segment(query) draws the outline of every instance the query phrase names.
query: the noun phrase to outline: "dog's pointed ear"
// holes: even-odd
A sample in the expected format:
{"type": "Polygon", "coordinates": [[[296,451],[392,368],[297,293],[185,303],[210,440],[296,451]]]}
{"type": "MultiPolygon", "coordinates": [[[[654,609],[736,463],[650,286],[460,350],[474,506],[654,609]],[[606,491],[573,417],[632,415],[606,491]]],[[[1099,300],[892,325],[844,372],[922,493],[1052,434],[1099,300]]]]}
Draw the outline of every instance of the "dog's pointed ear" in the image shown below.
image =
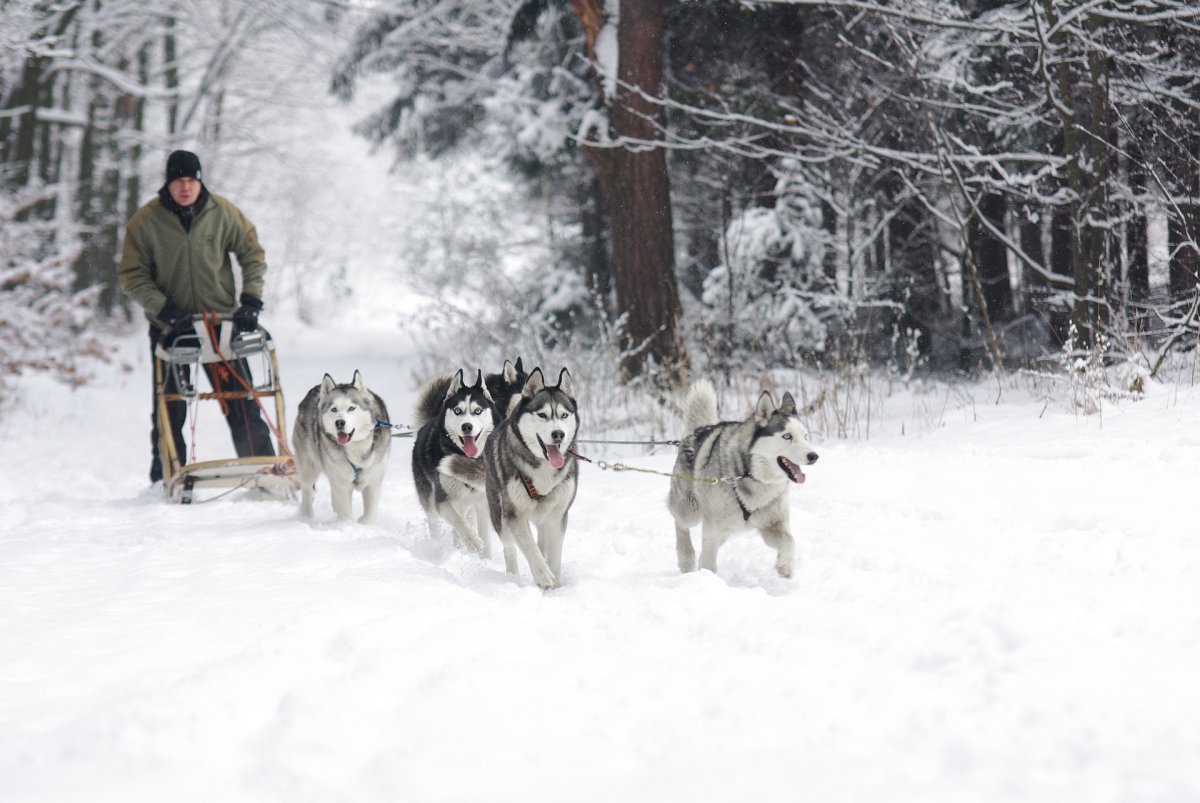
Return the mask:
{"type": "Polygon", "coordinates": [[[518,376],[524,372],[522,358],[518,357],[515,362],[514,370],[518,376]]]}
{"type": "Polygon", "coordinates": [[[764,390],[761,394],[756,405],[754,414],[756,422],[760,425],[765,425],[768,421],[776,408],[772,395],[769,391],[764,390]]]}
{"type": "Polygon", "coordinates": [[[356,391],[363,392],[365,389],[365,384],[360,371],[356,369],[353,376],[352,385],[356,391]]]}
{"type": "Polygon", "coordinates": [[[520,360],[518,357],[518,364],[514,365],[512,361],[506,359],[502,371],[502,375],[504,382],[511,384],[516,382],[520,371],[519,364],[520,360]]]}
{"type": "Polygon", "coordinates": [[[486,399],[494,404],[494,400],[487,387],[481,369],[477,371],[477,377],[475,382],[472,386],[472,389],[478,389],[486,399]]]}
{"type": "Polygon", "coordinates": [[[540,366],[531,372],[524,385],[522,391],[522,396],[527,399],[531,398],[545,387],[545,382],[540,366]]]}
{"type": "Polygon", "coordinates": [[[327,372],[323,378],[319,392],[319,400],[323,401],[336,386],[335,380],[327,372]]]}
{"type": "Polygon", "coordinates": [[[459,391],[464,385],[462,369],[459,369],[452,378],[448,386],[446,393],[446,397],[448,398],[459,391]]]}
{"type": "Polygon", "coordinates": [[[558,386],[559,390],[569,396],[574,396],[573,385],[570,375],[565,366],[561,371],[558,380],[558,386]]]}
{"type": "Polygon", "coordinates": [[[785,392],[782,399],[779,409],[780,412],[789,416],[796,416],[798,413],[797,407],[793,397],[790,392],[785,392]]]}

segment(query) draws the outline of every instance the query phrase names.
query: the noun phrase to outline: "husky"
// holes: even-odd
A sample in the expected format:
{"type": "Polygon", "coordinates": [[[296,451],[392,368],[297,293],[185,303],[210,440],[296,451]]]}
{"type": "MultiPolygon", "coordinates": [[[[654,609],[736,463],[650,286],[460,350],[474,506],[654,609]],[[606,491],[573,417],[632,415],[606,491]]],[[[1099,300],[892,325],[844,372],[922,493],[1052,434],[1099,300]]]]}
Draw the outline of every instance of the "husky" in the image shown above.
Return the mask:
{"type": "Polygon", "coordinates": [[[379,424],[389,421],[384,401],[366,388],[360,372],[355,370],[351,384],[339,384],[327,373],[321,383],[310,390],[299,405],[293,441],[297,474],[302,490],[301,513],[311,518],[316,480],[323,472],[330,482],[333,508],[339,519],[349,520],[352,516],[352,493],[356,488],[363,496],[363,515],[359,521],[370,524],[376,519],[380,489],[387,465],[391,441],[389,430],[379,424]]]}
{"type": "Polygon", "coordinates": [[[443,461],[443,471],[469,484],[484,484],[492,526],[502,542],[506,573],[512,577],[518,574],[516,548],[522,552],[537,585],[548,590],[561,583],[561,561],[568,514],[577,491],[578,461],[569,451],[578,430],[578,410],[569,373],[563,368],[555,386],[547,386],[541,368],[533,369],[507,415],[484,445],[482,472],[476,461],[453,457],[443,461]],[[537,527],[536,543],[530,524],[537,527]]]}
{"type": "Polygon", "coordinates": [[[501,420],[507,417],[512,400],[519,395],[528,377],[523,368],[522,359],[518,357],[515,363],[510,360],[505,361],[502,371],[496,374],[488,374],[484,379],[487,389],[493,400],[501,420]]]}
{"type": "Polygon", "coordinates": [[[789,528],[788,488],[806,481],[801,465],[812,465],[819,457],[807,440],[809,434],[799,418],[792,394],[786,393],[777,407],[769,391],[762,392],[751,416],[743,421],[718,421],[715,390],[708,380],[694,381],[684,403],[684,437],[679,449],[672,478],[667,503],[675,522],[678,567],[682,573],[696,570],[696,557],[689,529],[700,523],[702,542],[699,567],[715,573],[718,549],[733,532],[756,528],[767,545],[777,550],[776,569],[783,578],[793,575],[794,541],[789,528]],[[689,476],[720,479],[715,485],[688,479],[689,476]]]}
{"type": "Polygon", "coordinates": [[[427,382],[419,392],[414,414],[417,430],[412,453],[412,473],[419,501],[427,516],[431,535],[438,534],[438,517],[449,523],[462,542],[475,552],[490,556],[490,543],[487,503],[482,487],[472,486],[438,470],[443,458],[456,455],[475,460],[500,419],[496,406],[480,371],[473,385],[465,386],[463,370],[455,374],[436,377],[427,382]],[[466,514],[475,511],[475,528],[466,522],[466,514]]]}

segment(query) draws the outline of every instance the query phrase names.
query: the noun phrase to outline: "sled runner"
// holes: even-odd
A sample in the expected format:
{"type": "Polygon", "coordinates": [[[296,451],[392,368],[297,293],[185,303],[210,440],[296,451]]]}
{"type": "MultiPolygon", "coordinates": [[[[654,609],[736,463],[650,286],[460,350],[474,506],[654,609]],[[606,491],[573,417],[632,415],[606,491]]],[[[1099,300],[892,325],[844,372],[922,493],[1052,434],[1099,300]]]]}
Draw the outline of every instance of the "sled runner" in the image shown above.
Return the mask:
{"type": "Polygon", "coordinates": [[[255,488],[279,491],[288,498],[299,487],[287,439],[284,402],[274,344],[269,333],[262,326],[251,332],[238,332],[231,318],[211,313],[193,316],[193,330],[174,335],[155,346],[154,372],[157,395],[156,418],[165,492],[171,500],[186,504],[193,503],[194,490],[212,488],[255,488]],[[227,411],[229,403],[243,403],[258,406],[274,441],[275,456],[237,457],[185,463],[171,423],[169,402],[186,402],[194,426],[195,402],[216,401],[227,411]],[[214,390],[199,392],[199,375],[208,374],[214,390]],[[240,364],[248,367],[252,384],[234,367],[240,364]],[[266,407],[267,400],[274,400],[274,425],[266,407]]]}

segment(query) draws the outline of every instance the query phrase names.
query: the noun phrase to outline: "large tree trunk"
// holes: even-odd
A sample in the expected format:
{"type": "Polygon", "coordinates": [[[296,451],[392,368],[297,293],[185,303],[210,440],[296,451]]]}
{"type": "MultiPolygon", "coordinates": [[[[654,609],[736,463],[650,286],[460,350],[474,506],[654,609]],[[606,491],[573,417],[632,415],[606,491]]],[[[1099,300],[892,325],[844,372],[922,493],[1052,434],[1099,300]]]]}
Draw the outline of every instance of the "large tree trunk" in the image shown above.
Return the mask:
{"type": "Polygon", "coordinates": [[[1074,330],[1073,349],[1089,350],[1093,342],[1094,303],[1092,297],[1094,267],[1089,260],[1093,254],[1090,238],[1085,230],[1085,218],[1095,185],[1088,161],[1090,154],[1085,134],[1079,129],[1082,123],[1076,103],[1076,81],[1068,54],[1065,31],[1059,25],[1058,8],[1052,0],[1041,0],[1049,31],[1053,31],[1046,46],[1048,59],[1058,62],[1052,73],[1047,72],[1048,83],[1046,89],[1050,103],[1058,111],[1066,173],[1072,196],[1069,206],[1070,234],[1070,274],[1073,279],[1073,293],[1071,321],[1074,330]]]}
{"type": "Polygon", "coordinates": [[[1169,249],[1171,254],[1169,264],[1169,290],[1171,303],[1185,302],[1191,299],[1200,284],[1200,253],[1197,249],[1196,234],[1197,228],[1200,224],[1200,218],[1191,204],[1179,204],[1184,217],[1172,213],[1169,220],[1169,249]]]}
{"type": "Polygon", "coordinates": [[[1128,181],[1132,200],[1129,221],[1126,232],[1128,260],[1126,275],[1129,299],[1136,304],[1148,302],[1150,295],[1148,224],[1145,199],[1147,180],[1143,154],[1136,141],[1129,143],[1128,181]]]}
{"type": "MultiPolygon", "coordinates": [[[[1072,275],[1073,266],[1072,257],[1073,253],[1074,225],[1070,207],[1065,204],[1053,208],[1051,212],[1050,231],[1050,250],[1048,266],[1052,275],[1064,277],[1064,287],[1072,275]]],[[[1049,323],[1060,343],[1065,343],[1069,335],[1071,316],[1071,309],[1056,300],[1049,312],[1049,323]]]]}
{"type": "Polygon", "coordinates": [[[998,193],[989,193],[982,197],[979,204],[979,212],[988,225],[976,221],[972,243],[973,252],[988,316],[993,323],[1009,321],[1013,318],[1013,291],[1007,261],[1008,251],[1003,242],[992,230],[1005,232],[1005,217],[1007,206],[1005,197],[998,193]]]}
{"type": "MultiPolygon", "coordinates": [[[[1020,246],[1025,255],[1037,265],[1049,270],[1046,261],[1042,238],[1043,220],[1048,210],[1033,204],[1024,204],[1018,210],[1020,246]]],[[[1050,291],[1050,283],[1042,273],[1032,268],[1022,260],[1022,312],[1027,312],[1038,307],[1050,291]]]]}
{"type": "MultiPolygon", "coordinates": [[[[16,110],[17,114],[0,116],[0,158],[0,189],[14,189],[26,186],[36,177],[41,176],[41,166],[37,161],[38,132],[41,127],[37,118],[37,109],[45,103],[50,81],[45,74],[51,59],[45,56],[35,55],[31,49],[26,55],[20,76],[4,104],[8,110],[16,110]]],[[[39,41],[45,37],[56,38],[65,33],[79,11],[81,4],[67,4],[65,8],[50,15],[44,26],[35,33],[32,41],[39,41]]],[[[27,208],[18,214],[17,219],[27,219],[33,210],[27,208]]],[[[42,152],[42,159],[50,158],[47,152],[42,152]]]]}
{"type": "MultiPolygon", "coordinates": [[[[584,146],[584,154],[596,172],[608,207],[612,233],[612,270],[618,314],[626,316],[621,370],[626,379],[644,374],[648,357],[668,372],[666,379],[676,383],[686,365],[686,354],[679,334],[680,304],[675,274],[671,203],[665,150],[648,144],[661,140],[660,127],[665,117],[662,107],[648,98],[661,96],[663,79],[663,0],[620,0],[618,34],[618,87],[610,100],[610,136],[625,143],[624,147],[584,146]]],[[[586,31],[590,55],[594,55],[595,38],[603,24],[603,4],[598,0],[572,0],[572,6],[586,31]]]]}
{"type": "Polygon", "coordinates": [[[12,96],[12,106],[20,111],[15,117],[15,131],[11,134],[12,144],[7,159],[9,187],[20,188],[28,184],[32,175],[31,167],[34,163],[37,121],[37,109],[41,102],[41,82],[44,65],[43,59],[29,54],[25,60],[19,84],[12,96]]]}
{"type": "Polygon", "coordinates": [[[1200,284],[1200,146],[1200,137],[1189,135],[1184,140],[1184,149],[1173,172],[1178,178],[1174,187],[1174,195],[1169,210],[1168,234],[1169,244],[1169,285],[1170,299],[1173,303],[1190,301],[1200,284]]]}
{"type": "Polygon", "coordinates": [[[822,272],[828,287],[836,287],[838,270],[838,253],[835,245],[838,233],[838,214],[833,204],[823,199],[821,203],[822,219],[822,228],[827,238],[822,261],[822,272]]]}
{"type": "Polygon", "coordinates": [[[178,126],[179,102],[177,94],[179,87],[179,74],[178,70],[176,38],[174,33],[175,25],[175,16],[167,16],[164,21],[163,54],[165,67],[164,74],[164,85],[170,94],[167,106],[167,131],[169,138],[176,133],[178,126]]]}
{"type": "Polygon", "coordinates": [[[589,290],[598,309],[602,309],[606,318],[612,311],[612,268],[607,242],[608,229],[602,206],[603,196],[596,177],[592,177],[580,186],[577,202],[581,211],[580,221],[583,244],[585,275],[589,290]]]}
{"type": "MultiPolygon", "coordinates": [[[[1109,195],[1109,181],[1117,148],[1110,120],[1108,91],[1110,66],[1110,59],[1093,46],[1088,52],[1090,115],[1088,174],[1089,183],[1088,218],[1103,221],[1113,219],[1109,195]]],[[[1111,226],[1101,221],[1088,226],[1087,261],[1094,301],[1090,304],[1091,324],[1102,327],[1109,325],[1112,309],[1120,303],[1115,294],[1113,271],[1117,249],[1111,226]]],[[[1087,25],[1089,33],[1097,40],[1103,40],[1102,24],[1098,16],[1090,16],[1087,25]]]]}
{"type": "MultiPolygon", "coordinates": [[[[899,327],[900,337],[890,357],[902,362],[907,358],[905,351],[910,337],[915,337],[920,356],[930,356],[935,348],[934,333],[943,309],[943,295],[938,279],[938,258],[933,221],[917,200],[896,198],[896,202],[903,204],[888,224],[886,232],[890,262],[886,267],[890,271],[891,299],[902,312],[891,323],[899,327]]],[[[882,249],[877,252],[877,259],[883,260],[884,253],[882,249]]],[[[889,338],[894,334],[889,330],[883,334],[889,338]]]]}

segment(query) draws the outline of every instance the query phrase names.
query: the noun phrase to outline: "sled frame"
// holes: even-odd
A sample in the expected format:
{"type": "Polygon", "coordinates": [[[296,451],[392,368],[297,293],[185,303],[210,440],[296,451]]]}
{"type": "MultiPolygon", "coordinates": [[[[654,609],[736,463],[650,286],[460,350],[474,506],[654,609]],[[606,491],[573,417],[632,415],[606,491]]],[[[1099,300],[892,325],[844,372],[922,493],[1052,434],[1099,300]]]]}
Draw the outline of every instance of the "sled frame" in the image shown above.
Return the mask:
{"type": "Polygon", "coordinates": [[[192,331],[176,336],[168,347],[159,342],[154,351],[155,384],[157,393],[156,416],[165,495],[171,500],[183,504],[192,504],[197,489],[227,488],[254,488],[282,491],[282,496],[291,500],[298,487],[293,459],[287,446],[286,414],[278,361],[273,339],[261,325],[254,332],[238,333],[230,316],[216,316],[217,343],[213,343],[203,316],[193,316],[192,331]],[[170,422],[168,403],[174,402],[217,401],[254,401],[256,396],[265,404],[269,398],[274,402],[276,424],[273,433],[277,456],[235,457],[183,464],[170,422]],[[253,394],[246,390],[199,392],[197,385],[204,365],[246,359],[254,377],[253,394]],[[176,393],[165,393],[167,379],[175,377],[176,393]]]}

